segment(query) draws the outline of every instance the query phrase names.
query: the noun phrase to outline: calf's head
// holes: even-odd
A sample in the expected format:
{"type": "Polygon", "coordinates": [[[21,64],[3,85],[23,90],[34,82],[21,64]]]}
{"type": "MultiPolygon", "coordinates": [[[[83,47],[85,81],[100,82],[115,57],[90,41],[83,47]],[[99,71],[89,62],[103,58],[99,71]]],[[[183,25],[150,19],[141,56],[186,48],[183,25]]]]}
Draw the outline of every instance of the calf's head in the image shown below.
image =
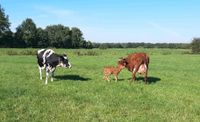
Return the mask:
{"type": "Polygon", "coordinates": [[[60,59],[59,66],[64,67],[65,67],[68,68],[66,67],[71,68],[72,67],[70,62],[69,62],[68,58],[65,54],[61,56],[60,55],[60,59]]]}

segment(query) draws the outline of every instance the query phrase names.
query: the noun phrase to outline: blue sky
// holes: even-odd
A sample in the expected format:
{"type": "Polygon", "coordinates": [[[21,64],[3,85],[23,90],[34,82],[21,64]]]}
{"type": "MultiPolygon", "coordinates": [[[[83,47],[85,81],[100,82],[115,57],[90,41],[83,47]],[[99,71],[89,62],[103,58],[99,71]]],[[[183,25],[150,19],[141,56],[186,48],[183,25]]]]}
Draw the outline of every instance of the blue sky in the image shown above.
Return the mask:
{"type": "Polygon", "coordinates": [[[39,27],[45,28],[47,25],[60,24],[71,27],[77,27],[81,29],[84,35],[83,35],[86,40],[90,40],[93,42],[135,42],[168,43],[190,43],[193,37],[200,37],[200,0],[1,0],[0,2],[1,6],[5,9],[5,13],[9,15],[9,20],[11,23],[11,28],[14,32],[16,27],[20,24],[27,18],[32,18],[35,23],[39,27]]]}

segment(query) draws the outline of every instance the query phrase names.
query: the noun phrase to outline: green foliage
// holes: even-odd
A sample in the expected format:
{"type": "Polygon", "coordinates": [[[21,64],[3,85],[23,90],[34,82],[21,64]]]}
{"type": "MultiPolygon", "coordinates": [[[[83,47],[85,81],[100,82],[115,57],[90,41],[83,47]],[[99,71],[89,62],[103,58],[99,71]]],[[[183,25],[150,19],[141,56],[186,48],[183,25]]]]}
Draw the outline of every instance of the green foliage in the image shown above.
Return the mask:
{"type": "Polygon", "coordinates": [[[36,24],[34,23],[32,19],[28,18],[27,19],[23,21],[21,25],[19,25],[16,29],[16,35],[15,35],[18,41],[22,43],[18,46],[27,47],[37,47],[37,42],[36,38],[37,30],[36,24]]]}
{"type": "Polygon", "coordinates": [[[95,51],[88,50],[90,51],[75,51],[74,54],[78,56],[98,56],[100,54],[95,51]]]}
{"type": "Polygon", "coordinates": [[[36,25],[31,18],[28,18],[23,21],[16,29],[16,33],[12,33],[9,28],[10,24],[8,19],[8,15],[5,15],[4,10],[0,4],[0,47],[42,47],[46,48],[47,47],[66,48],[86,48],[91,49],[92,47],[92,43],[87,41],[83,39],[83,34],[79,28],[75,27],[70,28],[60,24],[56,25],[50,25],[45,28],[47,29],[37,28],[36,25]]]}
{"type": "Polygon", "coordinates": [[[71,37],[72,47],[77,48],[77,47],[86,46],[86,43],[84,46],[84,42],[85,42],[83,37],[81,36],[83,35],[79,28],[73,27],[72,26],[71,33],[71,37]]]}
{"type": "Polygon", "coordinates": [[[2,37],[2,34],[5,32],[11,30],[9,29],[10,25],[8,17],[8,15],[5,15],[5,11],[4,10],[1,6],[0,4],[0,37],[2,37]]]}
{"type": "Polygon", "coordinates": [[[192,49],[192,53],[200,53],[200,38],[194,38],[191,44],[192,49]]]}
{"type": "MultiPolygon", "coordinates": [[[[105,50],[93,49],[89,50],[77,49],[54,49],[61,54],[66,52],[72,64],[72,69],[57,68],[54,82],[49,82],[49,85],[44,85],[44,79],[39,81],[39,75],[35,56],[29,56],[17,55],[15,56],[1,55],[10,49],[4,49],[0,48],[0,78],[0,121],[3,122],[17,121],[24,122],[40,121],[44,122],[51,121],[56,122],[99,121],[105,121],[107,122],[114,121],[118,122],[147,121],[155,122],[164,121],[184,122],[185,121],[191,122],[200,120],[200,89],[200,81],[199,77],[200,71],[199,57],[200,56],[182,53],[190,50],[170,49],[146,49],[142,48],[130,49],[109,49],[105,50]],[[146,85],[138,74],[138,80],[130,85],[128,83],[131,77],[131,73],[125,69],[119,74],[119,82],[114,82],[113,77],[110,83],[103,80],[102,75],[102,67],[110,65],[115,67],[119,57],[123,57],[132,52],[148,52],[150,55],[149,76],[150,84],[146,85]],[[94,56],[78,56],[73,52],[77,51],[81,52],[93,51],[102,55],[94,56]],[[162,54],[166,52],[172,52],[166,56],[162,54]]],[[[21,52],[28,49],[12,49],[14,51],[21,52]]],[[[34,51],[37,49],[31,49],[34,51]]]]}
{"type": "Polygon", "coordinates": [[[100,44],[99,49],[105,49],[109,48],[109,44],[105,43],[104,44],[100,44]]]}
{"type": "Polygon", "coordinates": [[[36,55],[36,50],[32,49],[16,50],[17,49],[8,49],[10,50],[6,50],[4,54],[5,55],[36,55]]]}
{"type": "Polygon", "coordinates": [[[179,49],[188,49],[190,48],[190,44],[178,43],[154,43],[156,44],[150,43],[142,43],[144,42],[138,43],[133,42],[130,42],[126,43],[93,43],[93,47],[96,48],[104,49],[107,48],[142,48],[140,47],[145,48],[164,48],[179,49]]]}
{"type": "Polygon", "coordinates": [[[91,41],[87,41],[86,44],[86,48],[88,49],[92,49],[93,47],[93,45],[91,41]]]}
{"type": "Polygon", "coordinates": [[[13,38],[12,31],[11,33],[9,26],[10,28],[10,24],[9,20],[8,15],[6,15],[4,10],[1,6],[0,4],[0,47],[12,47],[12,42],[13,38]]]}
{"type": "Polygon", "coordinates": [[[46,47],[50,46],[48,36],[48,32],[47,31],[42,29],[43,28],[37,28],[36,41],[37,39],[37,47],[46,47]]]}
{"type": "Polygon", "coordinates": [[[69,27],[65,27],[65,26],[58,24],[60,25],[55,25],[47,26],[46,29],[45,29],[48,34],[48,38],[50,43],[49,46],[54,47],[70,47],[71,43],[70,36],[70,31],[69,27]]]}
{"type": "Polygon", "coordinates": [[[6,55],[18,55],[20,54],[16,51],[12,50],[8,50],[6,53],[6,55]]]}
{"type": "MultiPolygon", "coordinates": [[[[142,43],[144,42],[138,43],[131,42],[125,43],[91,43],[90,41],[86,41],[83,37],[83,33],[82,32],[79,28],[75,27],[70,28],[66,26],[60,24],[56,25],[50,25],[45,28],[46,29],[38,28],[37,29],[36,25],[31,18],[28,18],[21,23],[17,28],[17,30],[15,34],[12,33],[9,28],[10,24],[9,22],[8,15],[5,15],[4,9],[0,7],[0,47],[35,47],[44,48],[48,47],[65,48],[88,48],[86,49],[97,48],[103,49],[112,48],[142,48],[140,47],[147,48],[161,48],[182,49],[188,49],[190,48],[190,44],[178,43],[158,43],[154,44],[150,43],[142,43]]],[[[192,52],[195,53],[199,53],[198,45],[194,39],[192,43],[192,52]]]]}

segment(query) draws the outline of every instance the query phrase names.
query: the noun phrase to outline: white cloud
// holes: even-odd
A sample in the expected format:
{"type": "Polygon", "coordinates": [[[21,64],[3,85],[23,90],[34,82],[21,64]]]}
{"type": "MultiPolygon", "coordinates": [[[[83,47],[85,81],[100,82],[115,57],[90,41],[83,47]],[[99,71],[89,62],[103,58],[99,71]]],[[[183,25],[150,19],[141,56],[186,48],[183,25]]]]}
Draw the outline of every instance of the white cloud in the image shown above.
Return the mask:
{"type": "Polygon", "coordinates": [[[164,34],[172,37],[179,38],[181,37],[181,35],[168,27],[164,27],[164,26],[154,22],[149,22],[148,24],[152,27],[158,31],[159,31],[164,34]]]}
{"type": "Polygon", "coordinates": [[[43,17],[53,17],[51,16],[58,18],[65,19],[75,17],[75,12],[71,10],[63,9],[50,6],[37,6],[33,8],[36,8],[34,9],[41,12],[42,13],[38,16],[43,17]]]}

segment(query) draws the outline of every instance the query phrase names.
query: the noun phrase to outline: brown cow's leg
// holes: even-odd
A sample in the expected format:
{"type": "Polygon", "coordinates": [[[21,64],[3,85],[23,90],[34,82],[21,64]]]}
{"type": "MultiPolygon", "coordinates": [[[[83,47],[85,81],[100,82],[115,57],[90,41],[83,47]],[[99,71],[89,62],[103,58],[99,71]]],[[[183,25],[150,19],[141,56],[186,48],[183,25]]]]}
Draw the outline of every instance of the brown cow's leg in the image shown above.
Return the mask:
{"type": "Polygon", "coordinates": [[[146,69],[146,71],[144,75],[144,80],[147,85],[148,82],[147,81],[148,69],[146,69]]]}
{"type": "Polygon", "coordinates": [[[147,85],[148,82],[147,81],[148,69],[148,64],[144,65],[146,66],[145,69],[144,76],[144,80],[147,85]]]}
{"type": "Polygon", "coordinates": [[[132,79],[133,80],[129,83],[131,83],[131,82],[136,80],[136,74],[139,68],[139,65],[136,65],[133,70],[132,79]]]}

